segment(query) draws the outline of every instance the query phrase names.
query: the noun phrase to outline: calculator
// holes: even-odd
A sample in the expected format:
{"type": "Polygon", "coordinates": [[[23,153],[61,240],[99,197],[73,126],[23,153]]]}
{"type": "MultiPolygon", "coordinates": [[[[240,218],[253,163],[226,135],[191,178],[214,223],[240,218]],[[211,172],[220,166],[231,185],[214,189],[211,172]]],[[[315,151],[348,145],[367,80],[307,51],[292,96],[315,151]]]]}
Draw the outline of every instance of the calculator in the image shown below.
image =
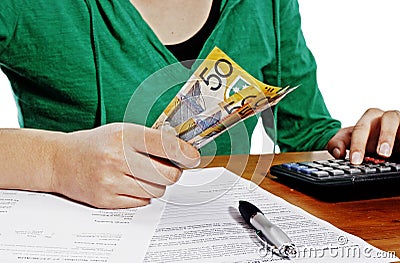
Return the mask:
{"type": "Polygon", "coordinates": [[[393,158],[385,160],[377,157],[365,157],[363,163],[359,165],[352,165],[348,159],[340,159],[320,160],[309,162],[298,162],[275,165],[270,168],[270,173],[276,180],[293,188],[308,194],[327,201],[342,201],[360,199],[368,199],[372,198],[396,196],[400,195],[400,165],[399,158],[393,158]]]}

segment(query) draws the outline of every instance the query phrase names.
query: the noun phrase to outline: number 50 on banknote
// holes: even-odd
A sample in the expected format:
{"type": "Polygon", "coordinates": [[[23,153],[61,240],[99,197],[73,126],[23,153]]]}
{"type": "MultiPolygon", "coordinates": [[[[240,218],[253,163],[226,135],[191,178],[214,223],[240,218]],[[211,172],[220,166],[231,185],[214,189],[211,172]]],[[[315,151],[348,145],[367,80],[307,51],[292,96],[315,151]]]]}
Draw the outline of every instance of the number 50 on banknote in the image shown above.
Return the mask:
{"type": "Polygon", "coordinates": [[[215,47],[207,57],[199,66],[155,122],[153,127],[158,129],[167,126],[174,129],[174,131],[178,137],[190,143],[196,148],[200,148],[237,123],[278,103],[283,97],[294,89],[289,87],[281,88],[265,84],[256,79],[246,72],[223,52],[219,48],[215,47]]]}

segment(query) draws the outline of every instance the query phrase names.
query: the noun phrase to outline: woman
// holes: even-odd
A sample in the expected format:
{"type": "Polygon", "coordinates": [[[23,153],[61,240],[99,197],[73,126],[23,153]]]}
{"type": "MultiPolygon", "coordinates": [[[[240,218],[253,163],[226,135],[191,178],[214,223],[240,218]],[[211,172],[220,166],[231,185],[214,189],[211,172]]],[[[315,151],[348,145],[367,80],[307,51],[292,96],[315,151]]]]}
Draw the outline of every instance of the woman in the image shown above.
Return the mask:
{"type": "MultiPolygon", "coordinates": [[[[182,170],[172,162],[193,168],[199,161],[199,153],[190,145],[172,136],[164,136],[158,131],[143,127],[141,105],[137,107],[135,124],[121,124],[128,101],[139,85],[151,74],[171,64],[188,59],[203,58],[217,45],[254,77],[275,86],[302,85],[296,91],[286,97],[274,110],[278,130],[277,141],[282,151],[294,151],[327,149],[337,158],[345,156],[346,147],[350,149],[352,163],[360,163],[365,151],[374,148],[385,157],[392,153],[400,117],[398,111],[384,112],[376,109],[367,111],[355,127],[340,129],[340,123],[330,117],[317,86],[315,61],[306,46],[301,30],[297,2],[293,0],[248,1],[244,0],[171,0],[167,1],[123,0],[77,0],[45,1],[3,0],[0,15],[0,63],[13,88],[19,109],[21,129],[0,130],[0,187],[7,188],[54,192],[97,207],[114,208],[146,205],[152,197],[159,197],[164,193],[166,185],[177,182],[182,170]]],[[[149,119],[156,119],[178,90],[171,89],[165,92],[165,97],[150,114],[149,119]]],[[[218,154],[230,154],[230,138],[225,134],[217,138],[218,154]]],[[[255,118],[246,120],[246,129],[251,133],[256,123],[255,118]]],[[[247,152],[249,145],[248,141],[239,152],[247,152]]],[[[146,105],[146,92],[142,98],[146,105]]]]}

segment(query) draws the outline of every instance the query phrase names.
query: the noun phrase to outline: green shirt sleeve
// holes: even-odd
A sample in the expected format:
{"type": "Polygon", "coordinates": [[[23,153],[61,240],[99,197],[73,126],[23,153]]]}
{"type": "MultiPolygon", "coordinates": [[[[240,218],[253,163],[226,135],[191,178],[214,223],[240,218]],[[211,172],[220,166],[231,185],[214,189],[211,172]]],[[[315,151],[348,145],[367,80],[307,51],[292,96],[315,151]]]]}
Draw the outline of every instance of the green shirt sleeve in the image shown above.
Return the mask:
{"type": "Polygon", "coordinates": [[[290,94],[279,103],[275,110],[275,114],[277,125],[277,141],[281,151],[303,151],[324,149],[328,141],[339,130],[341,125],[339,121],[332,119],[325,104],[317,84],[316,75],[316,65],[314,57],[307,47],[301,28],[301,22],[297,0],[283,0],[275,2],[279,4],[277,33],[278,37],[278,61],[280,61],[280,85],[284,87],[301,85],[295,91],[290,94]]]}
{"type": "Polygon", "coordinates": [[[18,18],[18,10],[15,3],[16,1],[9,0],[5,0],[1,2],[0,15],[0,63],[2,62],[1,59],[1,55],[8,45],[14,33],[16,26],[18,18]]]}

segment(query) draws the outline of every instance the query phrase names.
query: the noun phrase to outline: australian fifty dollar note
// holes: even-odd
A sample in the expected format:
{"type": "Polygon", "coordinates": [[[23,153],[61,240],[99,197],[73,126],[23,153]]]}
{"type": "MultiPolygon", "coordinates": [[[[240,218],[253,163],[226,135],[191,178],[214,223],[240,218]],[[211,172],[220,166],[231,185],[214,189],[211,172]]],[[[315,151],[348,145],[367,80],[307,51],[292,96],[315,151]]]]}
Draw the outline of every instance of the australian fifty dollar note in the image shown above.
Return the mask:
{"type": "Polygon", "coordinates": [[[190,143],[196,148],[200,148],[212,140],[237,123],[276,104],[287,94],[296,88],[284,88],[273,86],[263,83],[256,79],[244,70],[223,52],[219,48],[215,47],[212,51],[199,66],[158,118],[152,127],[158,129],[166,126],[170,129],[174,129],[175,134],[180,138],[190,143]]]}

